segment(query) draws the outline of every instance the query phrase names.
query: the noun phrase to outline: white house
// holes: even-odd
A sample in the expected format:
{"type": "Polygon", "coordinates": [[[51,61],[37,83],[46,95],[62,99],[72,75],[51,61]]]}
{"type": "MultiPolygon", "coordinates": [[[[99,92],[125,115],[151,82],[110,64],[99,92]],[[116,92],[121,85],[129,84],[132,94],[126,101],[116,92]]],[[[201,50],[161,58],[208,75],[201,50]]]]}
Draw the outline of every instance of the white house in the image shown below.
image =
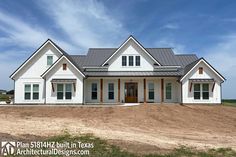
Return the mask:
{"type": "Polygon", "coordinates": [[[14,103],[17,104],[77,104],[128,103],[141,102],[156,103],[199,103],[216,104],[221,103],[221,85],[226,79],[203,58],[199,58],[194,54],[187,54],[175,55],[171,48],[144,48],[133,36],[129,36],[128,39],[117,48],[90,48],[87,55],[69,55],[55,43],[49,39],[38,48],[9,78],[14,79],[15,93],[14,103]]]}

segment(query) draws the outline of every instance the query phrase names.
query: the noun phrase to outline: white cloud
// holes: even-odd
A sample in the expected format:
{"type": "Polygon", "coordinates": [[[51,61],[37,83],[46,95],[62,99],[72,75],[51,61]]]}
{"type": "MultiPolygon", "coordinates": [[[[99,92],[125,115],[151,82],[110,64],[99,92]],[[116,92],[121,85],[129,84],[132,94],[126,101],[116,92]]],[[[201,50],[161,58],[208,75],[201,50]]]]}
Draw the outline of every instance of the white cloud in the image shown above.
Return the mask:
{"type": "Polygon", "coordinates": [[[173,51],[178,54],[179,53],[186,53],[186,49],[185,45],[180,44],[175,41],[175,40],[168,38],[163,38],[161,39],[157,41],[156,41],[154,45],[157,47],[168,47],[173,48],[173,51]]]}
{"type": "Polygon", "coordinates": [[[179,29],[179,25],[178,25],[174,23],[169,23],[161,27],[161,29],[170,29],[174,30],[179,29]]]}
{"type": "Polygon", "coordinates": [[[40,2],[39,6],[41,6],[42,8],[55,22],[58,28],[62,30],[65,33],[72,43],[83,49],[86,49],[90,47],[105,47],[118,46],[120,40],[124,39],[127,35],[127,31],[123,28],[122,23],[117,20],[111,16],[112,13],[108,11],[102,3],[102,2],[94,0],[78,1],[60,1],[59,4],[57,0],[49,1],[45,0],[44,5],[40,2]],[[46,5],[48,8],[42,7],[46,5]]]}
{"type": "Polygon", "coordinates": [[[221,73],[225,76],[227,80],[226,81],[223,85],[223,98],[236,98],[235,92],[236,84],[235,79],[236,81],[236,75],[235,71],[236,67],[236,52],[235,54],[236,46],[236,34],[230,34],[232,35],[224,36],[222,39],[222,41],[212,47],[206,49],[203,51],[207,54],[204,57],[221,73]]]}

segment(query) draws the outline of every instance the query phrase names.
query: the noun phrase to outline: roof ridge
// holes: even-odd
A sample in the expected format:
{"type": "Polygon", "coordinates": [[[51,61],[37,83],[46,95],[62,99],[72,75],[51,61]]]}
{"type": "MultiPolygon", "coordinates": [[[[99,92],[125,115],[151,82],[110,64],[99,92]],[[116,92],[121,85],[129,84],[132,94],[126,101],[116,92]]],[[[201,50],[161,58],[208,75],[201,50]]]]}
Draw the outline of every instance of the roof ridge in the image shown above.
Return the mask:
{"type": "Polygon", "coordinates": [[[193,55],[198,56],[195,54],[175,54],[175,56],[186,56],[193,55]]]}

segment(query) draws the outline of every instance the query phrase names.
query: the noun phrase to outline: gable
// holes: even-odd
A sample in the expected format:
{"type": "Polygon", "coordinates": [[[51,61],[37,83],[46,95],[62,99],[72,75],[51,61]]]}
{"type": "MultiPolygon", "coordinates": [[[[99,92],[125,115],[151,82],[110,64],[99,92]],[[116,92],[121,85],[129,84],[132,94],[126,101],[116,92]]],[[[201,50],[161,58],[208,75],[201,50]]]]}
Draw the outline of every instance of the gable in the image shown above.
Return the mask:
{"type": "Polygon", "coordinates": [[[191,69],[189,69],[187,73],[182,77],[181,81],[188,79],[213,79],[219,81],[217,82],[221,82],[225,80],[225,78],[218,72],[207,62],[202,58],[203,59],[199,59],[195,64],[191,65],[191,69]],[[203,70],[202,74],[199,74],[199,68],[203,68],[203,70]]]}
{"type": "Polygon", "coordinates": [[[61,56],[56,62],[41,75],[41,77],[45,78],[46,77],[51,74],[57,73],[58,74],[62,76],[62,77],[66,77],[66,78],[70,76],[72,73],[73,71],[74,75],[80,74],[80,76],[85,77],[85,76],[77,66],[70,61],[70,59],[69,59],[65,56],[61,56]],[[63,64],[67,64],[65,65],[70,69],[68,70],[63,70],[63,64]]]}
{"type": "Polygon", "coordinates": [[[48,40],[38,48],[22,65],[10,76],[12,79],[16,79],[20,77],[25,78],[33,77],[35,78],[39,78],[42,73],[47,69],[49,68],[47,64],[47,57],[48,55],[53,56],[53,62],[55,62],[63,53],[50,41],[52,40],[48,40]]]}
{"type": "Polygon", "coordinates": [[[132,40],[130,40],[110,59],[108,63],[108,71],[153,71],[153,66],[155,62],[132,40]],[[135,66],[135,58],[136,56],[140,56],[140,66],[135,66]],[[127,60],[127,66],[122,66],[122,56],[126,56],[127,60]],[[129,66],[129,56],[133,56],[133,66],[129,66]]]}
{"type": "Polygon", "coordinates": [[[50,72],[49,70],[44,77],[48,80],[49,78],[66,79],[73,79],[80,78],[78,79],[83,80],[83,76],[79,73],[78,73],[77,69],[73,66],[74,65],[70,63],[69,60],[68,60],[64,57],[62,57],[55,65],[51,70],[50,68],[50,72]],[[63,64],[66,64],[66,70],[63,70],[63,64]]]}
{"type": "Polygon", "coordinates": [[[129,38],[122,44],[121,45],[107,60],[101,65],[103,66],[108,64],[108,63],[120,50],[121,49],[129,42],[132,41],[141,49],[154,61],[157,65],[162,65],[146,50],[133,36],[129,36],[129,38]]]}

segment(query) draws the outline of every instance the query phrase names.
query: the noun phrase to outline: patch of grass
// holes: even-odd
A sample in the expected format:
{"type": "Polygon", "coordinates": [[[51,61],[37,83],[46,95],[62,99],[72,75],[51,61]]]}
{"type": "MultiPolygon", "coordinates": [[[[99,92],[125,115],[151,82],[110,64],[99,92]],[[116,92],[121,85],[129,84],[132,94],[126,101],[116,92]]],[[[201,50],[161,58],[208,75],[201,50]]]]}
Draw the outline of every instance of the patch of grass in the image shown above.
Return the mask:
{"type": "Polygon", "coordinates": [[[226,106],[232,106],[236,107],[236,99],[224,99],[223,101],[222,99],[222,104],[226,106]]]}
{"type": "MultiPolygon", "coordinates": [[[[67,131],[63,131],[65,132],[61,135],[48,138],[46,141],[57,142],[63,143],[64,142],[79,142],[79,141],[83,143],[93,143],[94,147],[89,149],[89,155],[85,155],[83,156],[96,157],[234,157],[236,156],[236,152],[229,148],[211,149],[207,151],[197,151],[197,150],[182,146],[182,147],[175,149],[172,151],[166,154],[151,154],[143,155],[131,153],[127,151],[125,151],[118,147],[114,145],[108,144],[106,141],[94,136],[91,134],[87,134],[78,136],[74,136],[70,135],[67,131]]],[[[50,156],[53,157],[60,157],[58,156],[50,156]]]]}
{"type": "Polygon", "coordinates": [[[9,99],[8,95],[4,95],[0,94],[0,101],[4,101],[9,100],[9,99]]]}

